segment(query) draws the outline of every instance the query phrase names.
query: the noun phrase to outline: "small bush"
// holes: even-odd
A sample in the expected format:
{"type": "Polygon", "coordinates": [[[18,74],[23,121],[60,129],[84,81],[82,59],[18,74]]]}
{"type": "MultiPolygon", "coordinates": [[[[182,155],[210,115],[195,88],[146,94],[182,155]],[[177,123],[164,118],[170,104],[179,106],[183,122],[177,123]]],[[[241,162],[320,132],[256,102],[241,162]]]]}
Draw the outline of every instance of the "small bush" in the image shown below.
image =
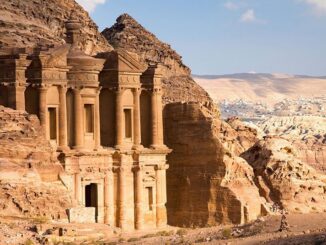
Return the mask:
{"type": "Polygon", "coordinates": [[[180,236],[184,236],[187,235],[187,230],[185,229],[180,229],[175,233],[180,236]]]}
{"type": "Polygon", "coordinates": [[[196,240],[195,243],[201,243],[206,242],[206,239],[204,238],[200,238],[196,240]]]}
{"type": "Polygon", "coordinates": [[[170,236],[174,235],[174,232],[172,231],[160,231],[155,234],[158,236],[170,236]]]}
{"type": "Polygon", "coordinates": [[[230,239],[232,236],[232,232],[230,228],[225,228],[224,230],[223,228],[222,234],[223,238],[228,239],[230,239]]]}
{"type": "Polygon", "coordinates": [[[104,244],[108,245],[117,245],[119,243],[115,242],[109,242],[104,244]]]}
{"type": "Polygon", "coordinates": [[[157,234],[147,234],[145,235],[140,238],[147,239],[145,238],[150,238],[158,236],[157,234]]]}
{"type": "Polygon", "coordinates": [[[139,238],[130,238],[130,240],[129,238],[127,242],[136,242],[142,240],[139,238]]]}
{"type": "Polygon", "coordinates": [[[34,243],[31,239],[27,239],[29,240],[26,240],[24,244],[27,245],[34,245],[34,243]]]}
{"type": "Polygon", "coordinates": [[[125,239],[123,238],[119,238],[119,243],[125,242],[125,239]]]}

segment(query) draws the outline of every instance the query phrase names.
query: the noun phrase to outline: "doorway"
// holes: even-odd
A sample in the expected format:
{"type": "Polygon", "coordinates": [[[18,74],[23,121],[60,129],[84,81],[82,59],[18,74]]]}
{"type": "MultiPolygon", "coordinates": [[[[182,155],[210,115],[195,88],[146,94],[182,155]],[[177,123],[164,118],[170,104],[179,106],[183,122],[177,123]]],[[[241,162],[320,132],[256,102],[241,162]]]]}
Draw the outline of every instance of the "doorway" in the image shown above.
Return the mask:
{"type": "Polygon", "coordinates": [[[88,207],[94,207],[95,209],[95,218],[96,222],[98,222],[97,218],[98,214],[98,191],[97,184],[91,183],[93,184],[86,185],[85,188],[85,206],[88,207]]]}

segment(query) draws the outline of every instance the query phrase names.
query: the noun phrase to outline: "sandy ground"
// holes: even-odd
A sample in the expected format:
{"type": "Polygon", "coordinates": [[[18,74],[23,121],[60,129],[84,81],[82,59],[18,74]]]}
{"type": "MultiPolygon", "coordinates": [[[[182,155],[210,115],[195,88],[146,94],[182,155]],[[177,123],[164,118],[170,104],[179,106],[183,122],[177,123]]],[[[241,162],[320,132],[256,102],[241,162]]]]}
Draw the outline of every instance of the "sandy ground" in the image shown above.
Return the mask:
{"type": "Polygon", "coordinates": [[[164,245],[171,244],[237,244],[241,245],[264,244],[274,245],[283,244],[326,244],[326,213],[320,214],[307,214],[287,215],[286,220],[289,226],[289,231],[279,231],[281,220],[281,216],[275,216],[265,217],[249,224],[238,226],[224,226],[201,228],[186,229],[173,227],[168,227],[164,229],[141,232],[124,233],[119,230],[113,230],[104,225],[97,224],[93,225],[87,224],[82,225],[68,224],[40,224],[40,221],[19,219],[12,217],[0,218],[0,244],[25,244],[29,245],[36,244],[105,244],[109,245],[126,244],[144,245],[151,244],[160,244],[164,245]],[[60,236],[59,230],[64,233],[64,236],[60,236]],[[54,226],[59,229],[53,229],[54,226]]]}

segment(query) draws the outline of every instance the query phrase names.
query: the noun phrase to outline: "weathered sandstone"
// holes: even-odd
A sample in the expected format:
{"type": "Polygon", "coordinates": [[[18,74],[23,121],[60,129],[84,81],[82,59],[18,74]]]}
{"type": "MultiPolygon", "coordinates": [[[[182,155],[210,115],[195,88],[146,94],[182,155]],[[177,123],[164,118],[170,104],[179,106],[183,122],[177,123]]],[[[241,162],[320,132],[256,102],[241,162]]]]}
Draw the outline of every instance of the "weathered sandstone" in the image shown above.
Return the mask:
{"type": "Polygon", "coordinates": [[[254,183],[254,176],[252,168],[242,159],[236,156],[220,139],[220,132],[222,121],[217,118],[213,113],[206,108],[196,103],[178,103],[166,105],[164,113],[165,131],[166,144],[174,150],[168,157],[168,162],[170,167],[167,173],[168,204],[167,202],[169,224],[183,226],[200,225],[198,226],[213,225],[219,223],[240,223],[254,219],[265,212],[264,203],[264,199],[259,196],[258,190],[254,183]]]}
{"type": "Polygon", "coordinates": [[[326,118],[322,117],[314,116],[307,116],[285,117],[278,117],[274,116],[264,121],[259,124],[263,131],[267,135],[278,135],[283,137],[290,141],[296,150],[298,158],[304,163],[306,163],[312,166],[318,170],[326,173],[326,165],[325,167],[326,159],[326,118]]]}
{"type": "Polygon", "coordinates": [[[255,144],[255,145],[242,155],[250,164],[253,167],[255,175],[255,181],[260,190],[260,194],[266,198],[270,203],[274,203],[290,212],[301,212],[305,213],[312,212],[322,212],[326,210],[326,196],[325,192],[326,188],[326,176],[318,173],[316,170],[299,160],[295,148],[290,142],[283,138],[276,136],[268,136],[255,144]]]}
{"type": "Polygon", "coordinates": [[[0,205],[0,216],[17,216],[22,217],[37,218],[45,216],[51,219],[67,219],[66,209],[72,206],[73,203],[68,191],[59,180],[59,175],[62,170],[62,166],[57,161],[56,156],[48,141],[45,140],[38,120],[36,116],[29,115],[25,112],[21,111],[17,111],[0,106],[0,205]]]}
{"type": "Polygon", "coordinates": [[[112,50],[112,48],[98,30],[96,25],[91,19],[88,13],[78,4],[73,0],[37,0],[29,1],[8,0],[1,1],[0,10],[0,48],[7,47],[23,48],[30,47],[64,44],[65,34],[65,23],[73,14],[83,25],[82,31],[87,37],[80,45],[87,54],[94,54],[101,51],[107,51],[112,50]]]}

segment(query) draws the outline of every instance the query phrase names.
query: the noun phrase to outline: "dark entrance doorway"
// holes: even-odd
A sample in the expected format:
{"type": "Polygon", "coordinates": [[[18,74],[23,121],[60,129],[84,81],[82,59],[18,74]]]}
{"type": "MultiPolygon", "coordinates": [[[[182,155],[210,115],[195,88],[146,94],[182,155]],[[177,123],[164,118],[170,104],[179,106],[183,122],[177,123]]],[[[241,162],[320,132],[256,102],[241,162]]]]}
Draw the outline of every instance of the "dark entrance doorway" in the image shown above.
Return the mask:
{"type": "Polygon", "coordinates": [[[85,187],[85,206],[88,207],[94,207],[95,209],[95,219],[97,223],[98,209],[98,191],[97,184],[91,183],[93,184],[87,185],[85,187]]]}

